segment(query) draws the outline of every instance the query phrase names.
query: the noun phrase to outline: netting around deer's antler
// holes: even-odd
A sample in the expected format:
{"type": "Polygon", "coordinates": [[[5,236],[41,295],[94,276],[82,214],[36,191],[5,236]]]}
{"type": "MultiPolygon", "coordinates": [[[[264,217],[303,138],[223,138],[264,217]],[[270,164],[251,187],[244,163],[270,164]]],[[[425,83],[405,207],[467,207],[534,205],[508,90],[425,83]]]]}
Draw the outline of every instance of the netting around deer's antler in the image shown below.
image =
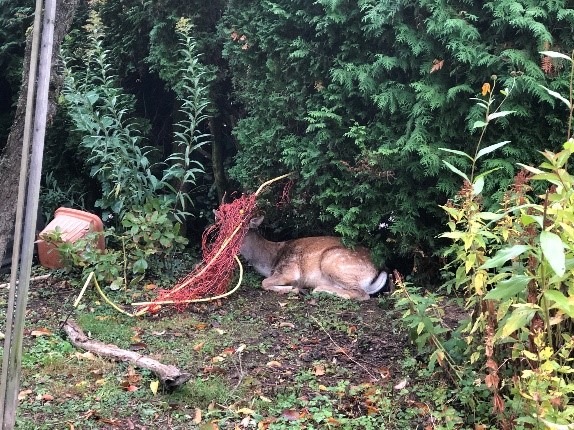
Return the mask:
{"type": "Polygon", "coordinates": [[[148,312],[156,312],[161,305],[168,304],[175,306],[178,310],[182,310],[195,299],[221,295],[226,291],[234,273],[235,258],[238,253],[243,239],[248,229],[248,223],[255,211],[257,194],[244,195],[230,203],[222,204],[216,212],[216,222],[204,231],[202,238],[202,248],[203,258],[201,263],[188,275],[179,281],[172,290],[161,290],[156,300],[148,304],[138,313],[148,312]]]}

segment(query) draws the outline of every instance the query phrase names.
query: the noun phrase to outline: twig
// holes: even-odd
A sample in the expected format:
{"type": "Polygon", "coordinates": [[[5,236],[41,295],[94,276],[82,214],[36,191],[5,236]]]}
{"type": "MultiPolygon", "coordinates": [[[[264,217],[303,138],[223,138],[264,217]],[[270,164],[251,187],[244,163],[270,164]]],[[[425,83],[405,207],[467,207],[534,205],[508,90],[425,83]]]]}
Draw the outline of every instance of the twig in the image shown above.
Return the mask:
{"type": "Polygon", "coordinates": [[[325,333],[326,333],[330,340],[337,349],[339,351],[349,360],[363,369],[374,381],[380,380],[368,370],[365,366],[354,359],[338,344],[334,340],[330,334],[323,326],[314,316],[310,316],[325,333]]]}

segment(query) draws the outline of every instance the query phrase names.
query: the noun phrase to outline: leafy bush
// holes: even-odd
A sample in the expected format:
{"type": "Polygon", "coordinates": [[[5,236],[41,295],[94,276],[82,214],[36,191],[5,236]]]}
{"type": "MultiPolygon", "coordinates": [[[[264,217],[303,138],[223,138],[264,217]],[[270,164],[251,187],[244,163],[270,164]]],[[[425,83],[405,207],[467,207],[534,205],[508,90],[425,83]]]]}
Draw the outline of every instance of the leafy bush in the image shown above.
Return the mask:
{"type": "MultiPolygon", "coordinates": [[[[336,231],[350,241],[361,241],[373,248],[379,257],[401,254],[428,256],[444,243],[436,239],[444,219],[438,205],[459,188],[455,177],[441,162],[440,145],[467,152],[470,145],[460,134],[483,113],[467,99],[495,70],[503,87],[515,82],[514,95],[505,108],[516,111],[514,118],[502,118],[485,139],[485,147],[499,140],[501,135],[513,142],[485,159],[485,168],[498,168],[485,185],[488,198],[486,207],[497,205],[498,192],[511,184],[515,162],[533,162],[540,136],[547,136],[551,148],[558,148],[562,114],[539,82],[554,90],[563,87],[567,79],[559,64],[542,70],[538,51],[541,46],[571,46],[574,16],[563,4],[547,1],[527,5],[506,1],[481,2],[423,0],[418,2],[363,0],[356,3],[325,0],[313,2],[278,0],[270,4],[235,0],[227,10],[221,27],[228,37],[224,51],[233,75],[236,96],[246,109],[234,131],[240,148],[231,174],[248,189],[279,172],[294,171],[297,177],[291,212],[280,217],[290,235],[336,231]],[[390,218],[394,220],[388,228],[378,228],[390,218]],[[469,111],[468,119],[459,113],[469,111]]],[[[461,159],[452,153],[446,161],[461,169],[461,159]]]]}
{"type": "Polygon", "coordinates": [[[186,188],[194,185],[198,175],[203,173],[203,165],[193,156],[207,140],[207,135],[200,132],[199,126],[208,119],[205,112],[209,102],[205,95],[204,77],[205,71],[199,62],[194,40],[189,35],[190,26],[186,20],[180,20],[176,31],[180,37],[179,62],[179,83],[177,97],[182,101],[181,120],[174,125],[176,148],[164,162],[152,164],[153,157],[158,158],[152,147],[143,145],[142,121],[134,119],[129,114],[134,111],[134,97],[127,94],[116,84],[117,76],[113,75],[108,53],[103,44],[103,26],[97,13],[92,10],[86,29],[88,33],[88,48],[81,49],[72,56],[68,47],[66,64],[81,62],[73,68],[67,68],[65,87],[63,93],[69,113],[78,131],[82,133],[81,147],[91,168],[91,175],[98,180],[102,188],[102,196],[95,204],[102,209],[104,220],[113,214],[120,222],[127,211],[142,207],[150,199],[161,198],[171,203],[173,215],[180,220],[192,202],[185,192],[186,188]]]}
{"type": "MultiPolygon", "coordinates": [[[[483,120],[473,124],[482,131],[474,157],[454,150],[447,150],[471,161],[470,175],[447,163],[448,167],[465,181],[462,190],[442,208],[449,214],[448,231],[442,235],[454,241],[447,251],[452,261],[446,269],[455,275],[443,285],[446,289],[463,293],[470,318],[449,338],[445,338],[441,318],[432,319],[430,312],[437,302],[410,291],[402,284],[403,296],[398,303],[404,310],[407,323],[419,336],[419,346],[425,343],[432,347],[429,366],[440,365],[451,375],[457,387],[458,399],[469,409],[477,413],[474,423],[492,422],[498,428],[566,428],[574,419],[572,396],[574,389],[572,358],[574,352],[572,295],[574,291],[574,218],[572,214],[574,199],[574,179],[568,172],[569,161],[574,151],[574,141],[571,137],[573,108],[573,101],[548,88],[541,87],[569,107],[567,140],[560,152],[541,151],[545,161],[537,168],[523,165],[509,190],[502,195],[498,211],[488,211],[483,208],[485,184],[494,172],[490,169],[479,171],[482,156],[505,146],[508,142],[482,147],[484,133],[491,122],[512,113],[496,107],[493,92],[497,85],[484,84],[483,94],[487,99],[478,99],[478,106],[485,112],[483,120]],[[533,187],[544,190],[541,194],[532,192],[533,187]]],[[[543,55],[554,59],[569,60],[574,77],[574,57],[546,50],[543,55]]],[[[502,90],[503,104],[508,94],[502,90]]]]}
{"type": "Polygon", "coordinates": [[[187,242],[180,234],[181,225],[192,203],[187,191],[205,171],[195,155],[208,138],[201,128],[208,119],[206,112],[209,104],[204,83],[206,72],[199,60],[194,41],[190,34],[189,20],[181,19],[175,28],[180,41],[176,73],[178,77],[177,97],[181,102],[179,121],[174,124],[174,151],[163,161],[152,164],[152,157],[159,158],[153,148],[144,146],[144,137],[140,130],[141,121],[129,116],[134,108],[134,99],[116,85],[117,77],[112,74],[108,52],[103,45],[103,27],[97,13],[92,11],[86,29],[88,33],[88,49],[81,49],[72,56],[69,45],[66,64],[81,64],[67,70],[64,97],[68,111],[78,131],[82,134],[81,147],[91,168],[91,173],[101,185],[102,193],[96,204],[102,209],[104,220],[114,222],[116,228],[110,228],[106,233],[110,247],[105,253],[82,251],[86,243],[60,244],[60,250],[73,264],[95,270],[99,279],[116,286],[132,284],[141,279],[153,260],[156,265],[165,260],[164,255],[181,249],[187,242]]]}

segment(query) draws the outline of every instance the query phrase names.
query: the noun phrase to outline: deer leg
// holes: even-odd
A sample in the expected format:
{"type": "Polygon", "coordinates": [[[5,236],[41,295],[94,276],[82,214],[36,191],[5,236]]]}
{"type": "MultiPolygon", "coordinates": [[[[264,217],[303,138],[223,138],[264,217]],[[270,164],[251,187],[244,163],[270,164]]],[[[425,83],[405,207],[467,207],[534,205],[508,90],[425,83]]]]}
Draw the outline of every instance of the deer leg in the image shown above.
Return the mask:
{"type": "Polygon", "coordinates": [[[283,294],[291,292],[298,293],[300,290],[292,285],[289,285],[290,282],[280,277],[270,276],[272,277],[265,278],[262,282],[262,287],[264,290],[268,290],[277,292],[283,294]]]}
{"type": "Polygon", "coordinates": [[[352,289],[345,289],[337,286],[331,285],[320,285],[313,289],[312,293],[316,293],[323,292],[335,295],[344,299],[352,299],[360,301],[368,300],[370,296],[362,290],[352,289]]]}

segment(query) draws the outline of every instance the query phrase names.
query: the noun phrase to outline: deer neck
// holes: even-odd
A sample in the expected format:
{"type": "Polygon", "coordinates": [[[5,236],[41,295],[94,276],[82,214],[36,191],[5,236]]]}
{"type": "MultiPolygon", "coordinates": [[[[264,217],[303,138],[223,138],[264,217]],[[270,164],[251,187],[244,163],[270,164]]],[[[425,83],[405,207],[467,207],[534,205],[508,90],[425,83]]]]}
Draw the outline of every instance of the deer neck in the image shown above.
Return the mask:
{"type": "Polygon", "coordinates": [[[276,263],[278,253],[286,242],[273,242],[265,239],[258,233],[250,229],[244,239],[240,251],[241,255],[254,267],[257,272],[266,277],[270,276],[276,263]]]}

